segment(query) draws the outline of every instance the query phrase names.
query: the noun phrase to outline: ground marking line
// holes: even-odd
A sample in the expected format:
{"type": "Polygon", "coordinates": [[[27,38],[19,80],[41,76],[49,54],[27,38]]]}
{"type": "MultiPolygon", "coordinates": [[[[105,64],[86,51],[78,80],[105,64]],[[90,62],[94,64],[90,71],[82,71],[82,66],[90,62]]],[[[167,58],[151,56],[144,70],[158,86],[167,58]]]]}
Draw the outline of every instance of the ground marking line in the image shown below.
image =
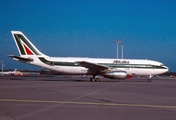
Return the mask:
{"type": "MultiPolygon", "coordinates": [[[[60,103],[57,103],[46,107],[38,110],[37,111],[33,111],[29,113],[22,115],[17,118],[18,120],[28,118],[30,116],[36,115],[37,114],[48,110],[54,108],[58,107],[63,104],[67,104],[64,102],[69,102],[74,101],[87,96],[91,95],[96,93],[107,89],[114,86],[115,85],[110,85],[112,86],[105,87],[105,88],[94,91],[87,94],[82,95],[78,97],[68,100],[64,101],[60,101],[60,103]]],[[[40,104],[41,103],[43,102],[44,103],[45,102],[46,104],[46,101],[40,100],[40,104]]],[[[39,100],[35,101],[33,99],[33,103],[36,102],[38,102],[39,104],[39,100]]],[[[30,102],[28,101],[26,101],[26,102],[30,102]]],[[[24,101],[26,100],[22,101],[24,102],[24,101]]]]}
{"type": "Polygon", "coordinates": [[[84,97],[94,94],[98,92],[100,92],[104,90],[108,89],[114,86],[114,85],[106,87],[105,88],[94,91],[84,95],[74,98],[68,101],[72,101],[77,100],[84,97]]]}
{"type": "Polygon", "coordinates": [[[47,101],[43,100],[24,100],[20,99],[22,100],[16,99],[0,99],[1,102],[20,102],[35,103],[44,103],[59,104],[70,104],[85,105],[93,105],[108,106],[112,106],[127,107],[139,107],[154,108],[163,108],[172,109],[176,109],[176,106],[172,106],[158,105],[153,105],[137,104],[127,104],[111,103],[106,103],[90,102],[77,102],[61,101],[49,101],[45,100],[47,101]]]}

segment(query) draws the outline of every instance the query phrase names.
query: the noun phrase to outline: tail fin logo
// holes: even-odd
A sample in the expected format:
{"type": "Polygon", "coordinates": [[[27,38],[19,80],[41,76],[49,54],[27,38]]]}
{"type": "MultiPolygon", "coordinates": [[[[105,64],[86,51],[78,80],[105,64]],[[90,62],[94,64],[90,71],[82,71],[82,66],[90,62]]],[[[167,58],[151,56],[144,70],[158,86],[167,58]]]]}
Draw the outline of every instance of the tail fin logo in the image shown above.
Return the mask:
{"type": "Polygon", "coordinates": [[[33,44],[29,41],[25,35],[23,35],[23,33],[19,31],[12,31],[12,34],[13,36],[19,51],[20,55],[43,55],[33,44]]]}
{"type": "Polygon", "coordinates": [[[28,56],[29,55],[34,55],[32,51],[31,52],[30,48],[28,48],[24,43],[23,45],[28,56]]]}

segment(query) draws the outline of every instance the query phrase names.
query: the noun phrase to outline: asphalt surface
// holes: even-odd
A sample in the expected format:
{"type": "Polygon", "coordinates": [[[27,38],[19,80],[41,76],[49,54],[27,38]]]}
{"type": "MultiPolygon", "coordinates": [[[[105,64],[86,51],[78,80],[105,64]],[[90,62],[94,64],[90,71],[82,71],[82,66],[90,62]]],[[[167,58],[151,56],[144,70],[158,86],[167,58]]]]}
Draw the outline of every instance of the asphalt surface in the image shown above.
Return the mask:
{"type": "Polygon", "coordinates": [[[38,76],[26,77],[0,76],[0,120],[176,120],[176,78],[171,78],[167,77],[161,78],[155,78],[150,82],[146,82],[148,78],[136,78],[119,81],[115,81],[110,79],[103,79],[99,82],[89,82],[89,78],[70,77],[46,76],[36,77],[38,76]]]}

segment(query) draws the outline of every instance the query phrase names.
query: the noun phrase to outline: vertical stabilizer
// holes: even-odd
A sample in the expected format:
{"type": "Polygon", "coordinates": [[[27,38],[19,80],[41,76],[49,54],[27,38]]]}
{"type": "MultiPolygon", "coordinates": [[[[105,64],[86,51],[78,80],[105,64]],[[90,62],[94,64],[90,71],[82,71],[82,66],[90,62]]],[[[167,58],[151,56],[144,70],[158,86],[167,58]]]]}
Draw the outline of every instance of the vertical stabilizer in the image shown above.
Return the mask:
{"type": "Polygon", "coordinates": [[[12,33],[12,35],[14,39],[19,52],[21,56],[25,55],[29,56],[27,55],[33,56],[31,55],[40,56],[47,56],[45,55],[38,50],[30,41],[22,32],[18,31],[11,31],[12,33]]]}

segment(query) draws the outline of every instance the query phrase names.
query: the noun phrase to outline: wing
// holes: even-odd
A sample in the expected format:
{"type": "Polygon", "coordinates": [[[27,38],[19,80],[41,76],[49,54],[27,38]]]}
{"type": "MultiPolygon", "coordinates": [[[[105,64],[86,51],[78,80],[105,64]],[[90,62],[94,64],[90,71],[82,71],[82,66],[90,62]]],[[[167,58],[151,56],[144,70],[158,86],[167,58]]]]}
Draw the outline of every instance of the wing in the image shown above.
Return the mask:
{"type": "Polygon", "coordinates": [[[78,64],[83,67],[89,68],[91,70],[98,71],[102,71],[110,68],[107,66],[94,63],[83,61],[77,61],[78,64]]]}

